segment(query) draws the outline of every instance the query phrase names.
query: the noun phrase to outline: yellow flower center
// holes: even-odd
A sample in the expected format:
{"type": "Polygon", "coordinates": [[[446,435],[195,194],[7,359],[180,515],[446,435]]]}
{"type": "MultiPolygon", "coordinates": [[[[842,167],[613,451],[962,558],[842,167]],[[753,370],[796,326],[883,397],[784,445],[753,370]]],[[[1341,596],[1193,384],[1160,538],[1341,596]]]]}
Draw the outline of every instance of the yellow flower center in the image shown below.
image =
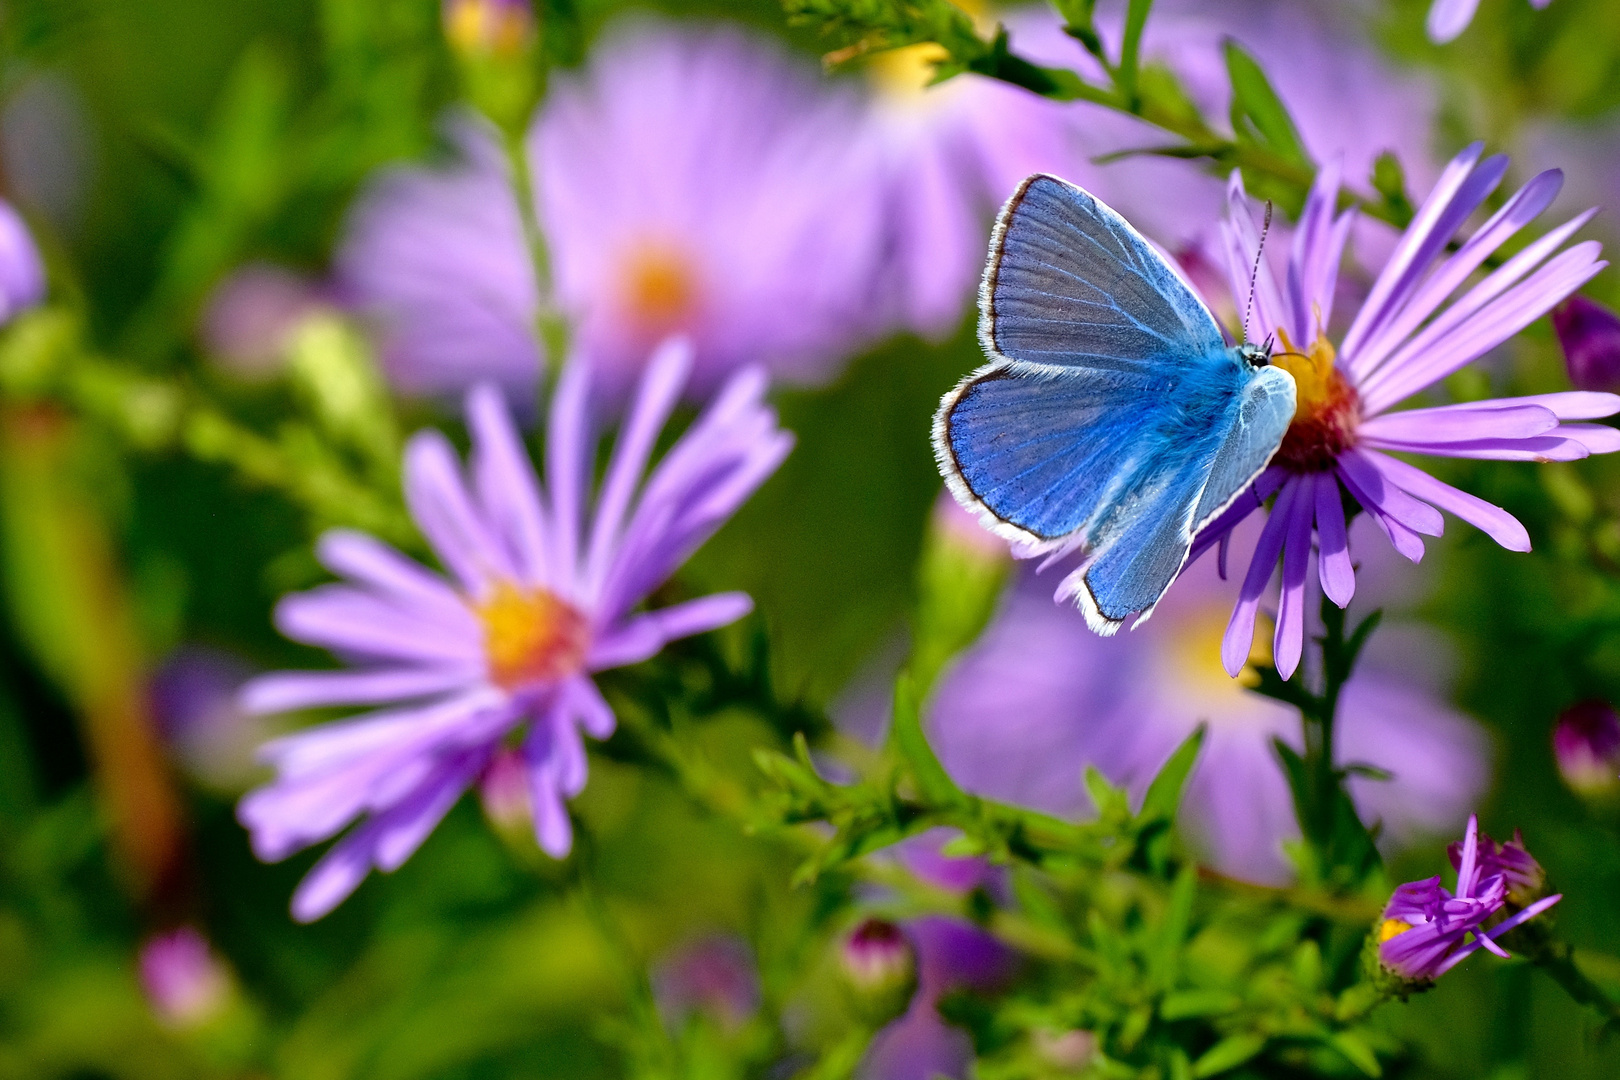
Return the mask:
{"type": "Polygon", "coordinates": [[[1388,941],[1395,937],[1412,929],[1411,925],[1397,919],[1384,919],[1380,925],[1377,932],[1378,940],[1380,944],[1388,941]]]}
{"type": "Polygon", "coordinates": [[[484,626],[485,650],[490,678],[504,689],[513,690],[560,679],[581,670],[588,645],[588,624],[580,612],[545,589],[524,587],[500,581],[485,600],[474,607],[484,626]]]}
{"type": "Polygon", "coordinates": [[[1328,470],[1340,454],[1354,444],[1355,431],[1360,419],[1360,397],[1335,365],[1336,353],[1331,343],[1320,334],[1303,353],[1296,349],[1285,332],[1278,331],[1281,349],[1272,356],[1272,364],[1293,375],[1296,386],[1296,413],[1274,460],[1294,472],[1315,472],[1328,470]]]}
{"type": "Polygon", "coordinates": [[[1172,624],[1165,654],[1170,660],[1177,679],[1206,709],[1239,714],[1254,700],[1243,693],[1243,688],[1251,688],[1259,684],[1257,667],[1272,664],[1272,632],[1270,619],[1263,613],[1257,615],[1256,630],[1248,661],[1236,679],[1229,677],[1223,665],[1221,654],[1224,633],[1231,609],[1218,605],[1213,605],[1178,619],[1172,624]]]}
{"type": "Polygon", "coordinates": [[[526,7],[496,0],[454,0],[444,8],[445,33],[453,49],[463,56],[514,56],[527,46],[532,30],[532,19],[526,7]]]}
{"type": "Polygon", "coordinates": [[[696,303],[698,289],[695,271],[691,261],[678,246],[664,242],[645,242],[633,248],[625,262],[622,281],[624,306],[632,321],[649,336],[659,336],[680,326],[690,314],[696,303]]]}

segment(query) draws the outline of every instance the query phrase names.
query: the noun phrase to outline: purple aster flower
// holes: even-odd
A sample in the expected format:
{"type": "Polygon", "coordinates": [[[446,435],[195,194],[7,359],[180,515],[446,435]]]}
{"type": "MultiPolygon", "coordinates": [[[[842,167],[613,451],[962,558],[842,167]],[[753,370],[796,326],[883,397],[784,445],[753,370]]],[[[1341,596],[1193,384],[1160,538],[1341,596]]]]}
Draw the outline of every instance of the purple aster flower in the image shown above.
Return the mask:
{"type": "Polygon", "coordinates": [[[1488,928],[1484,924],[1502,911],[1507,902],[1508,884],[1497,862],[1480,859],[1476,817],[1470,816],[1461,850],[1455,858],[1459,880],[1454,894],[1442,888],[1439,876],[1398,886],[1386,907],[1377,930],[1379,958],[1384,967],[1410,982],[1432,982],[1481,947],[1505,959],[1509,954],[1494,940],[1555,904],[1562,896],[1547,896],[1488,928]]]}
{"type": "Polygon", "coordinates": [[[752,606],[743,593],[719,594],[651,611],[636,610],[781,462],[792,442],[761,399],[766,381],[758,368],[740,371],[644,479],[652,449],[692,370],[690,347],[678,341],[663,346],[648,364],[594,501],[588,475],[595,455],[588,414],[588,365],[568,365],[550,405],[545,486],[539,484],[499,394],[488,384],[472,389],[466,407],[473,448],[466,473],[445,436],[431,430],[412,437],[405,454],[405,490],[412,514],[449,576],[435,574],[367,535],[339,530],[322,537],[317,553],[328,568],[349,580],[285,598],[277,609],[277,625],[290,638],[330,649],[354,665],[345,671],[268,674],[243,691],[248,708],[264,713],[325,706],[380,706],[361,718],[314,727],[268,743],[260,754],[280,775],[242,800],[238,812],[261,859],[278,860],[362,820],[319,861],[292,898],[295,918],[318,919],[353,891],[373,866],[387,872],[402,864],[509,740],[521,734],[538,844],[556,858],[569,852],[572,836],[565,801],[583,789],[587,767],[581,732],[600,739],[611,733],[615,717],[590,678],[594,672],[647,660],[668,641],[731,623],[752,606]]]}
{"type": "Polygon", "coordinates": [[[650,980],[656,1007],[666,1026],[678,1030],[695,1014],[708,1013],[729,1033],[740,1029],[758,1011],[761,1001],[759,977],[753,953],[745,941],[731,935],[712,935],[690,942],[667,955],[653,965],[650,980]]]}
{"type": "Polygon", "coordinates": [[[696,351],[694,392],[705,392],[741,363],[763,362],[777,378],[798,382],[823,382],[872,330],[871,291],[878,256],[881,206],[855,146],[859,113],[855,95],[830,91],[816,72],[770,41],[729,26],[693,30],[651,21],[623,24],[602,38],[585,73],[556,83],[536,132],[534,147],[559,302],[576,320],[584,349],[612,380],[629,381],[650,343],[678,329],[692,337],[696,351]]]}
{"type": "Polygon", "coordinates": [[[1620,316],[1605,306],[1576,294],[1553,310],[1553,324],[1564,354],[1571,383],[1581,390],[1609,392],[1620,390],[1620,316]]]}
{"type": "Polygon", "coordinates": [[[926,917],[906,923],[905,934],[917,951],[917,989],[906,1012],[877,1033],[856,1075],[863,1080],[932,1080],[939,1076],[964,1078],[973,1059],[972,1041],[967,1032],[946,1023],[938,1013],[938,1003],[945,995],[960,989],[988,991],[1003,983],[1015,970],[1016,956],[1005,945],[972,924],[944,917],[926,917]]]}
{"type": "Polygon", "coordinates": [[[1558,717],[1553,733],[1553,748],[1558,769],[1566,784],[1582,795],[1606,795],[1620,791],[1620,718],[1609,703],[1595,700],[1579,703],[1567,709],[1558,717]]]}
{"type": "MultiPolygon", "coordinates": [[[[1052,604],[1032,574],[1011,589],[983,638],[946,672],[926,708],[929,737],[949,773],[969,791],[1061,815],[1080,816],[1092,811],[1080,778],[1089,764],[1139,797],[1168,756],[1204,720],[1209,726],[1202,755],[1187,785],[1179,823],[1203,859],[1223,873],[1253,881],[1282,884],[1293,875],[1282,844],[1298,836],[1291,796],[1271,745],[1276,737],[1299,749],[1300,718],[1294,709],[1245,690],[1249,675],[1235,682],[1224,671],[1216,644],[1236,583],[1222,582],[1212,561],[1189,567],[1150,621],[1133,634],[1101,639],[1088,630],[1079,611],[1052,604]]],[[[1381,843],[1390,850],[1458,827],[1489,779],[1489,744],[1477,725],[1445,705],[1438,687],[1427,683],[1444,664],[1420,636],[1392,621],[1370,644],[1368,655],[1343,691],[1336,730],[1336,759],[1386,768],[1393,779],[1351,778],[1350,793],[1364,820],[1383,823],[1381,843]]],[[[1364,568],[1368,589],[1403,598],[1415,590],[1412,568],[1373,552],[1364,568]]],[[[1254,526],[1245,525],[1239,542],[1251,542],[1254,526]]],[[[1358,520],[1354,532],[1371,533],[1371,523],[1358,520]]]]}
{"type": "MultiPolygon", "coordinates": [[[[633,385],[651,347],[673,332],[689,335],[695,350],[691,395],[705,396],[735,368],[761,362],[776,378],[812,383],[828,378],[872,328],[870,295],[880,253],[879,201],[860,168],[858,100],[825,88],[814,69],[765,39],[735,28],[686,29],[643,20],[608,31],[582,74],[557,77],[528,140],[558,305],[573,321],[579,351],[597,367],[596,385],[611,395],[633,385]]],[[[352,215],[337,266],[348,293],[381,326],[384,366],[395,386],[410,393],[445,392],[490,378],[517,394],[528,394],[541,365],[534,328],[540,300],[506,161],[489,129],[466,119],[451,132],[459,156],[447,169],[404,168],[384,175],[363,195],[352,215]]]]}
{"type": "MultiPolygon", "coordinates": [[[[899,324],[927,338],[944,337],[957,329],[977,287],[994,210],[1025,176],[1035,171],[1089,177],[1096,173],[1080,137],[1083,121],[1071,106],[1047,100],[998,80],[969,73],[930,86],[944,49],[931,43],[884,51],[868,58],[864,68],[872,88],[863,146],[875,175],[871,182],[881,191],[889,261],[885,268],[885,292],[899,324]]],[[[1010,13],[1004,19],[1023,53],[1057,39],[1062,63],[1072,62],[1076,44],[1061,33],[1061,22],[1050,8],[1010,13]]]]}
{"type": "MultiPolygon", "coordinates": [[[[1488,836],[1479,836],[1476,858],[1479,876],[1483,879],[1498,875],[1503,878],[1506,888],[1507,903],[1515,909],[1527,907],[1546,896],[1546,875],[1544,870],[1528,851],[1520,830],[1516,829],[1510,841],[1498,844],[1488,836]]],[[[1454,869],[1461,870],[1466,844],[1462,842],[1448,844],[1448,856],[1454,869]]]]}
{"type": "Polygon", "coordinates": [[[43,302],[47,285],[44,265],[37,247],[22,217],[10,203],[0,198],[0,325],[9,322],[22,312],[43,302]]]}
{"type": "MultiPolygon", "coordinates": [[[[1281,560],[1282,584],[1275,629],[1274,662],[1285,679],[1293,674],[1302,655],[1308,563],[1315,547],[1322,591],[1339,606],[1347,605],[1356,587],[1340,493],[1347,490],[1400,553],[1416,562],[1423,554],[1422,535],[1440,536],[1443,509],[1474,525],[1511,550],[1529,550],[1529,534],[1508,512],[1440,481],[1390,452],[1506,460],[1573,460],[1620,449],[1620,430],[1584,422],[1620,412],[1620,397],[1604,393],[1569,392],[1392,411],[1397,405],[1504,342],[1543,315],[1604,267],[1594,240],[1559,249],[1591,214],[1582,214],[1533,242],[1447,303],[1502,244],[1542,212],[1560,189],[1561,174],[1554,169],[1534,177],[1451,254],[1445,246],[1500,182],[1508,166],[1505,156],[1481,160],[1478,143],[1454,158],[1400,240],[1339,343],[1328,339],[1338,269],[1354,213],[1335,214],[1339,170],[1325,167],[1308,197],[1282,271],[1262,259],[1253,287],[1252,338],[1276,341],[1273,363],[1293,374],[1297,388],[1296,416],[1268,470],[1196,539],[1190,559],[1223,540],[1233,525],[1275,496],[1225,635],[1222,652],[1226,670],[1235,676],[1247,662],[1262,597],[1281,560]]],[[[1225,237],[1233,295],[1248,295],[1259,239],[1254,211],[1234,174],[1225,237]]],[[[1058,593],[1060,597],[1079,587],[1073,574],[1058,593]]]]}
{"type": "MultiPolygon", "coordinates": [[[[1429,39],[1437,44],[1445,44],[1455,39],[1471,24],[1480,0],[1433,0],[1426,21],[1426,29],[1429,39]]],[[[1531,6],[1538,10],[1546,8],[1552,0],[1530,0],[1531,6]]]]}
{"type": "Polygon", "coordinates": [[[179,1030],[195,1028],[220,1015],[228,1005],[231,993],[231,978],[223,964],[215,955],[203,935],[190,925],[153,935],[141,947],[138,960],[140,983],[155,1016],[166,1027],[179,1030]]]}

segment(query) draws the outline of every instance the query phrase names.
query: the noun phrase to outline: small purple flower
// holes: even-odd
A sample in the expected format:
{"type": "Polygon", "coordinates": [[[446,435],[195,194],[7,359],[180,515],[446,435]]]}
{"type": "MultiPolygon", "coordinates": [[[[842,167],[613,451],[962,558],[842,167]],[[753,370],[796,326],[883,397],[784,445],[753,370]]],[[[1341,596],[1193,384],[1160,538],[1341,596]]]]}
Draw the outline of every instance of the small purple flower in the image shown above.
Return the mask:
{"type": "Polygon", "coordinates": [[[269,263],[250,263],[232,272],[212,290],[206,302],[198,333],[209,357],[231,373],[247,380],[261,380],[277,374],[284,364],[294,335],[305,319],[323,308],[328,301],[318,285],[301,274],[269,263]]]}
{"type": "Polygon", "coordinates": [[[748,1022],[758,1010],[761,1002],[761,991],[755,957],[746,942],[732,935],[715,935],[702,938],[679,948],[654,964],[650,979],[653,996],[659,1013],[668,1029],[679,1029],[696,1013],[706,1013],[713,1017],[725,1031],[734,1032],[748,1022]]]}
{"type": "MultiPolygon", "coordinates": [[[[858,100],[828,88],[813,69],[768,40],[736,28],[693,29],[641,20],[606,32],[582,73],[557,76],[530,133],[529,149],[556,296],[550,298],[572,321],[578,351],[596,367],[596,385],[610,397],[633,386],[651,348],[673,332],[687,335],[695,345],[690,395],[703,398],[738,367],[760,362],[778,379],[811,383],[827,380],[874,330],[872,291],[881,255],[880,205],[857,148],[858,100]]],[[[534,329],[541,299],[507,162],[489,128],[465,117],[451,130],[459,159],[447,169],[405,168],[384,175],[363,194],[351,217],[337,265],[346,293],[380,325],[384,370],[399,390],[439,394],[492,378],[521,399],[535,383],[542,360],[534,329]]]]}
{"type": "Polygon", "coordinates": [[[154,935],[141,946],[138,963],[141,986],[155,1015],[165,1027],[182,1030],[198,1027],[219,1015],[228,1005],[231,992],[230,976],[201,933],[192,926],[181,926],[172,930],[154,935]]]}
{"type": "Polygon", "coordinates": [[[265,719],[248,714],[239,703],[240,689],[257,671],[235,655],[205,646],[185,645],[174,650],[151,677],[148,692],[153,718],[165,743],[187,773],[212,789],[237,794],[246,789],[261,772],[254,759],[255,748],[268,737],[265,719]]]}
{"type": "MultiPolygon", "coordinates": [[[[1338,345],[1327,338],[1340,262],[1355,213],[1337,214],[1338,169],[1324,167],[1307,200],[1282,272],[1263,260],[1254,283],[1252,339],[1276,341],[1273,363],[1293,374],[1297,389],[1296,416],[1268,470],[1196,539],[1189,561],[1229,536],[1231,527],[1275,496],[1225,635],[1221,656],[1234,677],[1247,662],[1261,600],[1281,561],[1283,578],[1273,645],[1277,670],[1287,679],[1296,670],[1302,654],[1308,567],[1314,549],[1322,591],[1342,608],[1356,589],[1341,492],[1349,492],[1399,552],[1415,562],[1423,556],[1422,535],[1440,536],[1443,509],[1475,525],[1511,551],[1529,550],[1525,527],[1503,509],[1450,486],[1391,453],[1506,460],[1567,461],[1620,450],[1620,430],[1586,422],[1620,412],[1620,397],[1608,393],[1569,392],[1390,411],[1399,404],[1504,342],[1547,312],[1605,266],[1594,240],[1559,249],[1591,215],[1582,214],[1528,245],[1448,304],[1494,251],[1548,207],[1562,183],[1558,170],[1543,172],[1518,191],[1452,254],[1446,251],[1456,232],[1500,183],[1509,164],[1503,155],[1482,160],[1478,143],[1455,157],[1407,229],[1338,345]]],[[[1238,175],[1233,174],[1225,239],[1233,295],[1248,295],[1259,242],[1257,222],[1238,175]]],[[[1058,591],[1061,598],[1080,588],[1073,574],[1058,591]]]]}
{"type": "MultiPolygon", "coordinates": [[[[1437,44],[1445,44],[1457,38],[1471,24],[1480,0],[1433,0],[1426,21],[1426,28],[1429,39],[1437,44]]],[[[1531,6],[1537,10],[1544,9],[1552,0],[1530,0],[1531,6]]]]}
{"type": "Polygon", "coordinates": [[[47,286],[45,268],[38,249],[22,217],[10,203],[0,198],[0,325],[9,322],[22,312],[43,302],[47,286]]]}
{"type": "Polygon", "coordinates": [[[1016,967],[1016,955],[996,939],[972,924],[944,917],[926,917],[908,922],[903,930],[916,949],[918,968],[917,989],[906,1012],[881,1030],[874,1039],[856,1075],[863,1080],[933,1080],[937,1077],[965,1078],[973,1059],[972,1040],[965,1031],[947,1024],[938,1012],[939,999],[959,989],[989,991],[1004,983],[1016,967]]]}
{"type": "MultiPolygon", "coordinates": [[[[1544,870],[1528,851],[1520,831],[1516,829],[1512,840],[1499,844],[1487,836],[1481,836],[1478,843],[1477,862],[1481,879],[1499,875],[1503,878],[1507,892],[1507,903],[1517,909],[1528,906],[1546,896],[1546,875],[1544,870]]],[[[1454,842],[1448,846],[1448,856],[1454,868],[1460,871],[1465,847],[1464,842],[1454,842]]]]}
{"type": "Polygon", "coordinates": [[[1558,769],[1565,782],[1578,793],[1585,795],[1611,794],[1620,789],[1620,718],[1609,703],[1594,700],[1577,704],[1564,711],[1557,720],[1553,734],[1553,747],[1558,769]]]}
{"type": "Polygon", "coordinates": [[[1553,324],[1564,353],[1571,383],[1580,390],[1612,392],[1620,389],[1620,316],[1607,307],[1580,295],[1575,295],[1553,310],[1553,324]]]}
{"type": "Polygon", "coordinates": [[[1499,863],[1480,859],[1476,817],[1470,816],[1460,853],[1455,857],[1459,880],[1455,894],[1441,887],[1439,876],[1398,886],[1387,905],[1377,930],[1379,960],[1383,966],[1408,982],[1432,982],[1481,947],[1505,959],[1509,954],[1494,940],[1560,901],[1561,895],[1546,896],[1489,928],[1483,925],[1506,906],[1508,886],[1499,863]]]}
{"type": "Polygon", "coordinates": [[[640,613],[635,609],[711,535],[780,463],[792,443],[762,399],[766,378],[757,368],[740,371],[644,479],[654,445],[692,370],[689,346],[672,341],[650,360],[594,501],[588,484],[595,453],[588,412],[589,366],[574,362],[564,370],[550,407],[545,486],[540,486],[500,395],[487,384],[473,388],[466,404],[473,449],[464,473],[447,438],[433,430],[413,436],[405,453],[405,489],[411,513],[450,576],[434,574],[367,535],[339,530],[324,535],[316,552],[327,567],[349,580],[282,599],[276,623],[289,638],[330,649],[355,665],[345,671],[272,674],[253,681],[243,693],[248,708],[265,713],[326,706],[381,706],[362,718],[322,725],[273,741],[260,752],[280,775],[242,800],[238,812],[261,859],[276,861],[362,820],[319,861],[292,898],[294,917],[307,922],[328,912],[355,889],[373,866],[391,872],[407,859],[514,732],[521,731],[537,840],[555,858],[570,851],[572,834],[565,803],[586,784],[586,758],[581,732],[603,739],[614,729],[614,715],[591,679],[592,673],[646,660],[669,641],[730,623],[751,609],[747,595],[728,592],[640,613]]]}
{"type": "MultiPolygon", "coordinates": [[[[1101,639],[1088,630],[1079,612],[1051,601],[1030,573],[1008,591],[1001,610],[978,642],[946,671],[927,706],[927,730],[944,766],[967,791],[1071,817],[1092,811],[1080,779],[1089,764],[1139,798],[1164,761],[1202,720],[1209,725],[1201,758],[1188,782],[1179,823],[1199,854],[1216,870],[1248,880],[1281,884],[1294,874],[1282,845],[1298,835],[1291,797],[1272,748],[1273,737],[1298,747],[1300,718],[1294,709],[1246,690],[1252,672],[1235,681],[1222,668],[1217,634],[1229,611],[1233,589],[1208,562],[1190,567],[1147,624],[1131,634],[1101,639]]],[[[1336,733],[1336,759],[1386,768],[1393,779],[1351,778],[1351,796],[1366,821],[1383,823],[1381,843],[1389,850],[1459,827],[1489,781],[1489,745],[1479,726],[1446,705],[1439,691],[1424,682],[1441,663],[1414,634],[1393,623],[1378,635],[1342,694],[1336,733]]],[[[1396,559],[1363,567],[1370,592],[1410,593],[1415,573],[1396,559]]],[[[1372,533],[1371,523],[1357,522],[1355,533],[1372,533]]],[[[1244,525],[1243,542],[1256,530],[1244,525]]]]}

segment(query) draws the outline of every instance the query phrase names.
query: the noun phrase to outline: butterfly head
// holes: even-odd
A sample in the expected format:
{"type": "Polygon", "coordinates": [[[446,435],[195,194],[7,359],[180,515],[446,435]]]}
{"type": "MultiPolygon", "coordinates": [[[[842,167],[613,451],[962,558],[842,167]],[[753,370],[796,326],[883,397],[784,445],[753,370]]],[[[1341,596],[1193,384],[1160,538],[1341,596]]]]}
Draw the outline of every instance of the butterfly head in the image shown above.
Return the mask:
{"type": "Polygon", "coordinates": [[[1252,343],[1244,343],[1236,347],[1236,354],[1243,362],[1251,368],[1258,368],[1270,365],[1273,351],[1273,340],[1269,337],[1263,342],[1258,344],[1252,343]]]}

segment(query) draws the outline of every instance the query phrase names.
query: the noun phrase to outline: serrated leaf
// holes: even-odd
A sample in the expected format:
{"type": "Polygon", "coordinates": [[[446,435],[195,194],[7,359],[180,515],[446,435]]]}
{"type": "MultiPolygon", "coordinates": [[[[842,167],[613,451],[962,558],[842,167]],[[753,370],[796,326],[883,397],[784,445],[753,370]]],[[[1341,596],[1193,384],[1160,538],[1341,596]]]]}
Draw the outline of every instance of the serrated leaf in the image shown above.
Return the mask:
{"type": "Polygon", "coordinates": [[[1246,138],[1291,161],[1308,167],[1310,163],[1294,122],[1257,61],[1233,39],[1228,38],[1224,44],[1225,61],[1233,93],[1231,117],[1234,130],[1240,139],[1246,138]]]}
{"type": "Polygon", "coordinates": [[[1207,1051],[1194,1063],[1193,1076],[1198,1079],[1213,1076],[1237,1067],[1257,1055],[1265,1047],[1267,1036],[1256,1033],[1240,1033],[1223,1038],[1207,1051]]]}

